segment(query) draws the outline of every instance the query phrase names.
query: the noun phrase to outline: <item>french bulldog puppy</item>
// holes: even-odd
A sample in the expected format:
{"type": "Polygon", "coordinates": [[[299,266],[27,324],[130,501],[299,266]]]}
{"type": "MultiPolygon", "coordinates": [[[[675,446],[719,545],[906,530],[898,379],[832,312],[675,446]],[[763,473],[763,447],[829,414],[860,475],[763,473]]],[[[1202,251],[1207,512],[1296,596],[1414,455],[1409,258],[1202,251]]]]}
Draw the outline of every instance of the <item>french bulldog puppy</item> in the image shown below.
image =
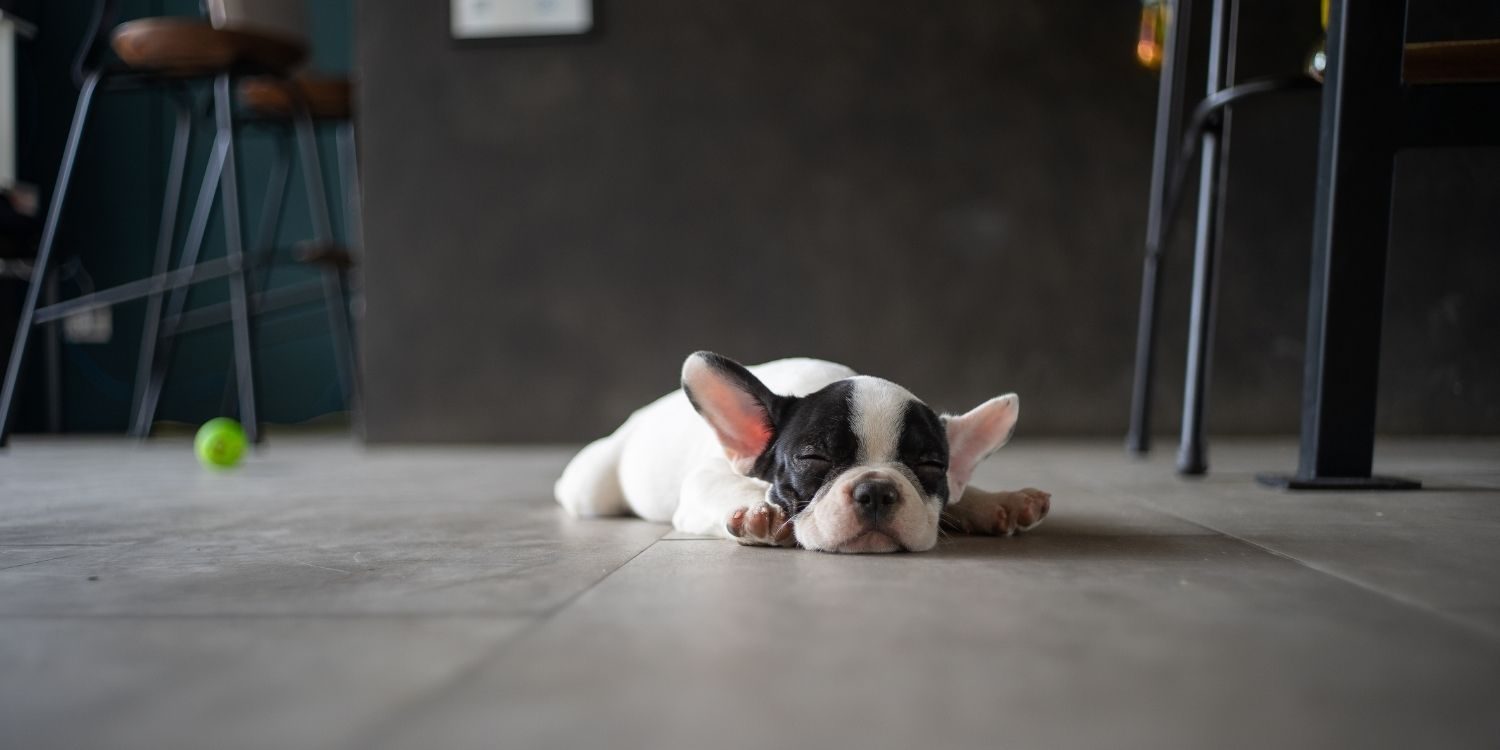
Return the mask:
{"type": "Polygon", "coordinates": [[[686,358],[680,388],[637,411],[611,435],[591,443],[572,459],[555,485],[555,498],[569,512],[579,517],[633,514],[690,533],[719,536],[749,545],[792,546],[827,552],[863,553],[929,550],[936,544],[940,526],[966,533],[1008,535],[1036,527],[1050,510],[1050,494],[1031,488],[990,493],[967,485],[978,463],[1008,442],[1020,407],[1015,393],[994,398],[961,415],[940,415],[895,382],[857,374],[843,365],[812,359],[784,359],[748,368],[717,354],[700,351],[686,358]]]}

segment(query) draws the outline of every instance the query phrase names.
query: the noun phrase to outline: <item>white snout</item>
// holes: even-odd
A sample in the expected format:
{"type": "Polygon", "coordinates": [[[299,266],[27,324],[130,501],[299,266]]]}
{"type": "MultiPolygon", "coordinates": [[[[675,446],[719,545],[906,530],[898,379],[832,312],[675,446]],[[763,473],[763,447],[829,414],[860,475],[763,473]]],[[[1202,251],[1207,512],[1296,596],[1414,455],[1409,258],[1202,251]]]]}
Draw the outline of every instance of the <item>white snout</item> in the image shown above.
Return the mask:
{"type": "Polygon", "coordinates": [[[936,545],[941,505],[925,495],[899,465],[880,464],[853,467],[841,473],[818,493],[805,511],[797,517],[795,527],[796,540],[803,548],[830,552],[869,553],[904,551],[924,551],[936,545]],[[898,498],[893,507],[881,513],[878,521],[872,522],[868,513],[861,513],[853,491],[861,482],[886,482],[897,489],[898,498]]]}

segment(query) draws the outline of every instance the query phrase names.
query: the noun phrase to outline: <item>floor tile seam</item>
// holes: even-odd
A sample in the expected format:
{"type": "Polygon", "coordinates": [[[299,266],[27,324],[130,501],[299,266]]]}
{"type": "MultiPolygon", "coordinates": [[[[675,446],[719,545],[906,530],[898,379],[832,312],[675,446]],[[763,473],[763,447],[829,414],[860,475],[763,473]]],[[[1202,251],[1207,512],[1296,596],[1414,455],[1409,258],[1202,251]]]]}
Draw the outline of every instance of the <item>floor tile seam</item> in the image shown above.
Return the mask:
{"type": "Polygon", "coordinates": [[[1428,602],[1386,589],[1378,585],[1298,557],[1268,545],[1191,518],[1173,510],[1159,506],[1145,498],[1137,498],[1156,510],[1273,556],[1289,561],[1301,567],[1401,606],[1418,611],[1452,625],[1456,625],[1467,631],[1480,635],[1493,642],[1500,643],[1500,628],[1440,608],[1428,602]]]}
{"type": "MultiPolygon", "coordinates": [[[[625,560],[556,605],[532,618],[513,633],[497,642],[451,676],[410,699],[388,709],[384,718],[372,722],[365,731],[357,733],[355,741],[344,745],[352,750],[362,750],[366,748],[380,746],[380,738],[390,735],[392,728],[401,726],[408,717],[440,703],[442,699],[463,685],[477,678],[484,669],[504,659],[511,650],[549,622],[571,607],[574,603],[651,549],[663,539],[659,536],[625,560]]],[[[671,528],[662,528],[661,537],[671,532],[671,528]]]]}

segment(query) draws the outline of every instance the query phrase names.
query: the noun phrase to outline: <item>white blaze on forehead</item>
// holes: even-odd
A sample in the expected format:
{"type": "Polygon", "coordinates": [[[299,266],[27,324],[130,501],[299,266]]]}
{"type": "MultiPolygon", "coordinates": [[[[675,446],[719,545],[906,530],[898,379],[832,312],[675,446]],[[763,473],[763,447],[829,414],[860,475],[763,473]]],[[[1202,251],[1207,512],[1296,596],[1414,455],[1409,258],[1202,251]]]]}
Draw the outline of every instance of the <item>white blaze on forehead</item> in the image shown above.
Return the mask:
{"type": "Polygon", "coordinates": [[[895,461],[904,424],[907,404],[918,400],[908,391],[895,383],[869,376],[851,377],[852,385],[850,427],[860,444],[858,459],[859,464],[875,464],[895,461]]]}

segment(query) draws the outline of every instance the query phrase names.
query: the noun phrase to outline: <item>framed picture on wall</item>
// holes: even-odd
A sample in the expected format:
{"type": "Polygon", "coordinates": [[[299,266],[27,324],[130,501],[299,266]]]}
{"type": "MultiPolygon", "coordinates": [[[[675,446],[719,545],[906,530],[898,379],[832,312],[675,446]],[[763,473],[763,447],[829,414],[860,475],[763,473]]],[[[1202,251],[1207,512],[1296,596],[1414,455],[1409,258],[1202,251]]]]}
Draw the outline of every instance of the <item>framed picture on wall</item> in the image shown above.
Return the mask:
{"type": "Polygon", "coordinates": [[[594,24],[592,0],[451,0],[451,33],[455,39],[469,39],[567,35],[587,33],[594,24]]]}

